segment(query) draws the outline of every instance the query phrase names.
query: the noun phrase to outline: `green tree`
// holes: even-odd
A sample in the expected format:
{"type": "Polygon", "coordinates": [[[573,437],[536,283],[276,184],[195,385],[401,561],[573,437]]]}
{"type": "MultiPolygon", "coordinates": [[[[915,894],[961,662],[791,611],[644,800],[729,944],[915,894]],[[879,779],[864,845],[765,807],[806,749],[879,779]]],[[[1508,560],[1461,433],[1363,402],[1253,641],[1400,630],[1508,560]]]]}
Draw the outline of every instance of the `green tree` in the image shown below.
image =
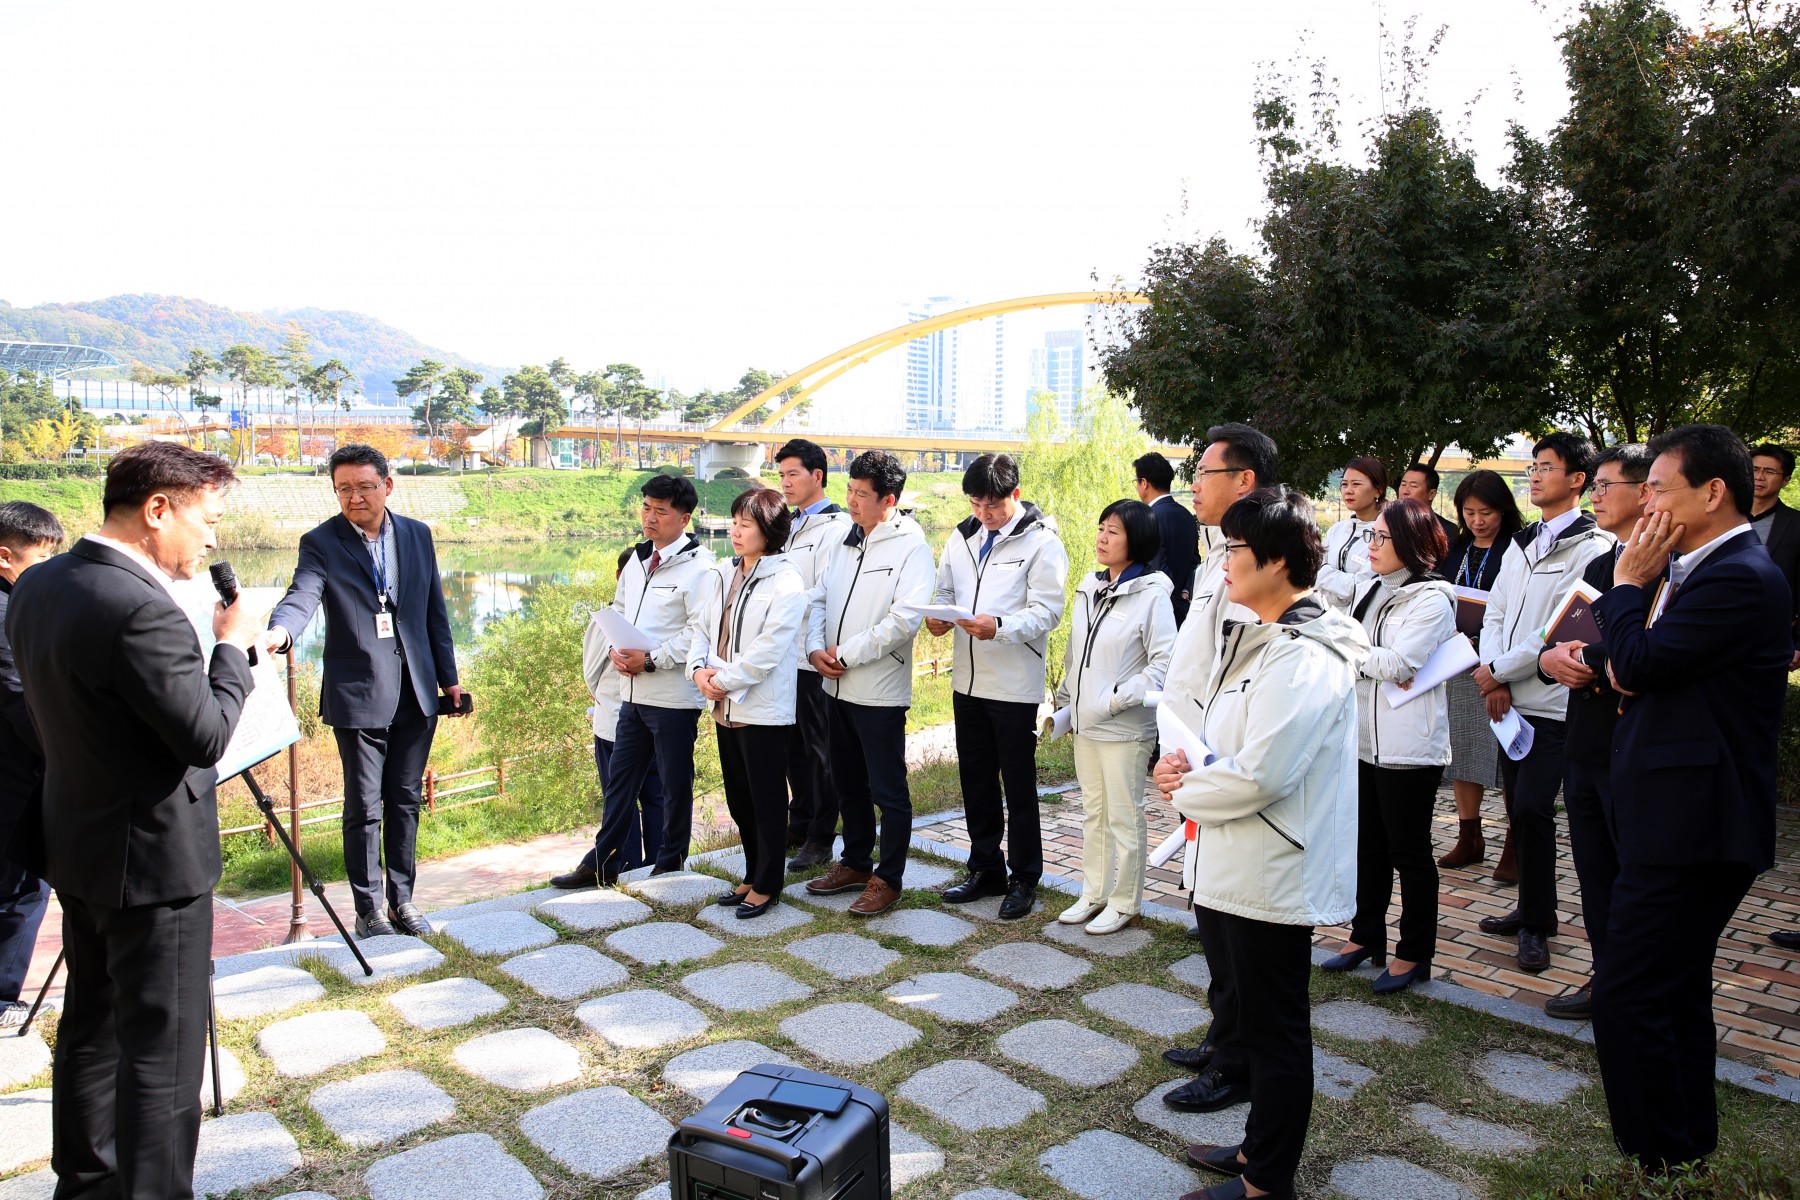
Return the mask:
{"type": "Polygon", "coordinates": [[[645,383],[642,370],[627,362],[608,365],[603,375],[610,389],[609,399],[618,424],[618,442],[622,446],[625,419],[638,421],[637,459],[641,466],[643,459],[641,434],[643,422],[660,414],[666,408],[661,391],[645,383]]]}
{"type": "Polygon", "coordinates": [[[403,377],[392,381],[401,399],[419,398],[413,407],[413,420],[415,427],[428,441],[436,436],[433,401],[447,369],[443,363],[424,358],[408,370],[403,377]]]}
{"type": "Polygon", "coordinates": [[[548,454],[548,441],[550,433],[566,424],[568,417],[567,403],[560,389],[543,366],[528,365],[502,379],[505,401],[510,411],[526,419],[520,431],[533,439],[533,462],[548,454]]]}
{"type": "MultiPolygon", "coordinates": [[[[277,386],[282,382],[280,374],[267,352],[258,346],[240,343],[226,348],[219,356],[220,368],[233,383],[237,399],[236,407],[241,410],[247,410],[251,388],[264,389],[277,386]]],[[[245,461],[252,452],[254,438],[244,437],[236,440],[238,461],[245,461]]]]}
{"type": "Polygon", "coordinates": [[[294,406],[296,427],[298,426],[300,406],[307,393],[303,381],[313,366],[311,350],[311,338],[297,323],[289,322],[282,347],[274,356],[274,363],[287,389],[289,401],[294,406]]]}
{"type": "Polygon", "coordinates": [[[39,421],[55,422],[67,407],[55,394],[54,386],[49,377],[26,371],[15,373],[0,368],[0,450],[6,458],[31,457],[25,446],[26,431],[39,421]]]}

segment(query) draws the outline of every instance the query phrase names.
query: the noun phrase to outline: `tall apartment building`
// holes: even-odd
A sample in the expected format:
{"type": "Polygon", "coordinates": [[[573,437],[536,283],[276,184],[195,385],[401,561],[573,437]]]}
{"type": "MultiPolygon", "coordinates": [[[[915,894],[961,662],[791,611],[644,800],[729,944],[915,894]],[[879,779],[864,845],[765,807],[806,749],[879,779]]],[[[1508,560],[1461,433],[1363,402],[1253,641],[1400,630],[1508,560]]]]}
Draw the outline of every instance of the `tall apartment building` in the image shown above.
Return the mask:
{"type": "MultiPolygon", "coordinates": [[[[1005,318],[1001,316],[929,333],[906,344],[904,351],[904,427],[910,431],[992,429],[1008,428],[1005,398],[1005,318]]],[[[907,321],[920,321],[968,306],[966,302],[940,295],[908,309],[907,321]]]]}
{"type": "Polygon", "coordinates": [[[1046,331],[1043,347],[1031,350],[1030,388],[1032,408],[1044,404],[1054,404],[1061,422],[1066,425],[1073,422],[1076,409],[1086,388],[1085,345],[1082,329],[1046,331]]]}

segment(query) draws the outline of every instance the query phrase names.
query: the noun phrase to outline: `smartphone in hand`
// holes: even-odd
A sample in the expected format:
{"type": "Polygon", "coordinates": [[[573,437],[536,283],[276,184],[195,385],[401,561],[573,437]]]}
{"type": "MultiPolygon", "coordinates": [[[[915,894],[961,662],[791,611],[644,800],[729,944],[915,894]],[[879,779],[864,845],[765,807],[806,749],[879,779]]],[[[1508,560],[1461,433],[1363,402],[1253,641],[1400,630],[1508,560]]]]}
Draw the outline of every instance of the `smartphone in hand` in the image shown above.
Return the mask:
{"type": "Polygon", "coordinates": [[[473,695],[466,691],[462,693],[460,706],[450,695],[440,694],[438,698],[438,716],[450,716],[454,715],[465,716],[471,714],[473,710],[473,695]]]}

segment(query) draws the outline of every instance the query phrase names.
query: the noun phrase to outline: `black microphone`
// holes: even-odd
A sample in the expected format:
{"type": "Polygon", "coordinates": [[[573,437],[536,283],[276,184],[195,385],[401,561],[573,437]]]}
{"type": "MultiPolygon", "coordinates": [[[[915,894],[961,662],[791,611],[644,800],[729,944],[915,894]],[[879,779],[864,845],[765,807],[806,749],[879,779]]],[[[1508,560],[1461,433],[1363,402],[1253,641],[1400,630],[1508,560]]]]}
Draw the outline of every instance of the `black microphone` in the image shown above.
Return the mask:
{"type": "Polygon", "coordinates": [[[210,577],[223,605],[228,608],[235,602],[238,592],[238,586],[235,572],[229,562],[221,560],[212,564],[209,569],[210,577]]]}

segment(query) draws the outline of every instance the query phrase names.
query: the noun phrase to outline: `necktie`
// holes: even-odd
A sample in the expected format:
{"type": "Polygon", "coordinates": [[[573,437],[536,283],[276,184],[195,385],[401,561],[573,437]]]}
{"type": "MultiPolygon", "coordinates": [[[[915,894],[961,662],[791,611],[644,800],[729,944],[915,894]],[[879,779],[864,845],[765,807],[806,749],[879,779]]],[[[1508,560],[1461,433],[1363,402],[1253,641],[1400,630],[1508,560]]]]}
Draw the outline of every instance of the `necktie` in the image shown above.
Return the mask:
{"type": "Polygon", "coordinates": [[[979,553],[980,560],[984,562],[996,539],[999,533],[999,530],[990,530],[987,534],[987,539],[982,546],[979,553]]]}
{"type": "Polygon", "coordinates": [[[648,563],[647,574],[653,574],[660,564],[660,551],[653,551],[648,563]]]}

